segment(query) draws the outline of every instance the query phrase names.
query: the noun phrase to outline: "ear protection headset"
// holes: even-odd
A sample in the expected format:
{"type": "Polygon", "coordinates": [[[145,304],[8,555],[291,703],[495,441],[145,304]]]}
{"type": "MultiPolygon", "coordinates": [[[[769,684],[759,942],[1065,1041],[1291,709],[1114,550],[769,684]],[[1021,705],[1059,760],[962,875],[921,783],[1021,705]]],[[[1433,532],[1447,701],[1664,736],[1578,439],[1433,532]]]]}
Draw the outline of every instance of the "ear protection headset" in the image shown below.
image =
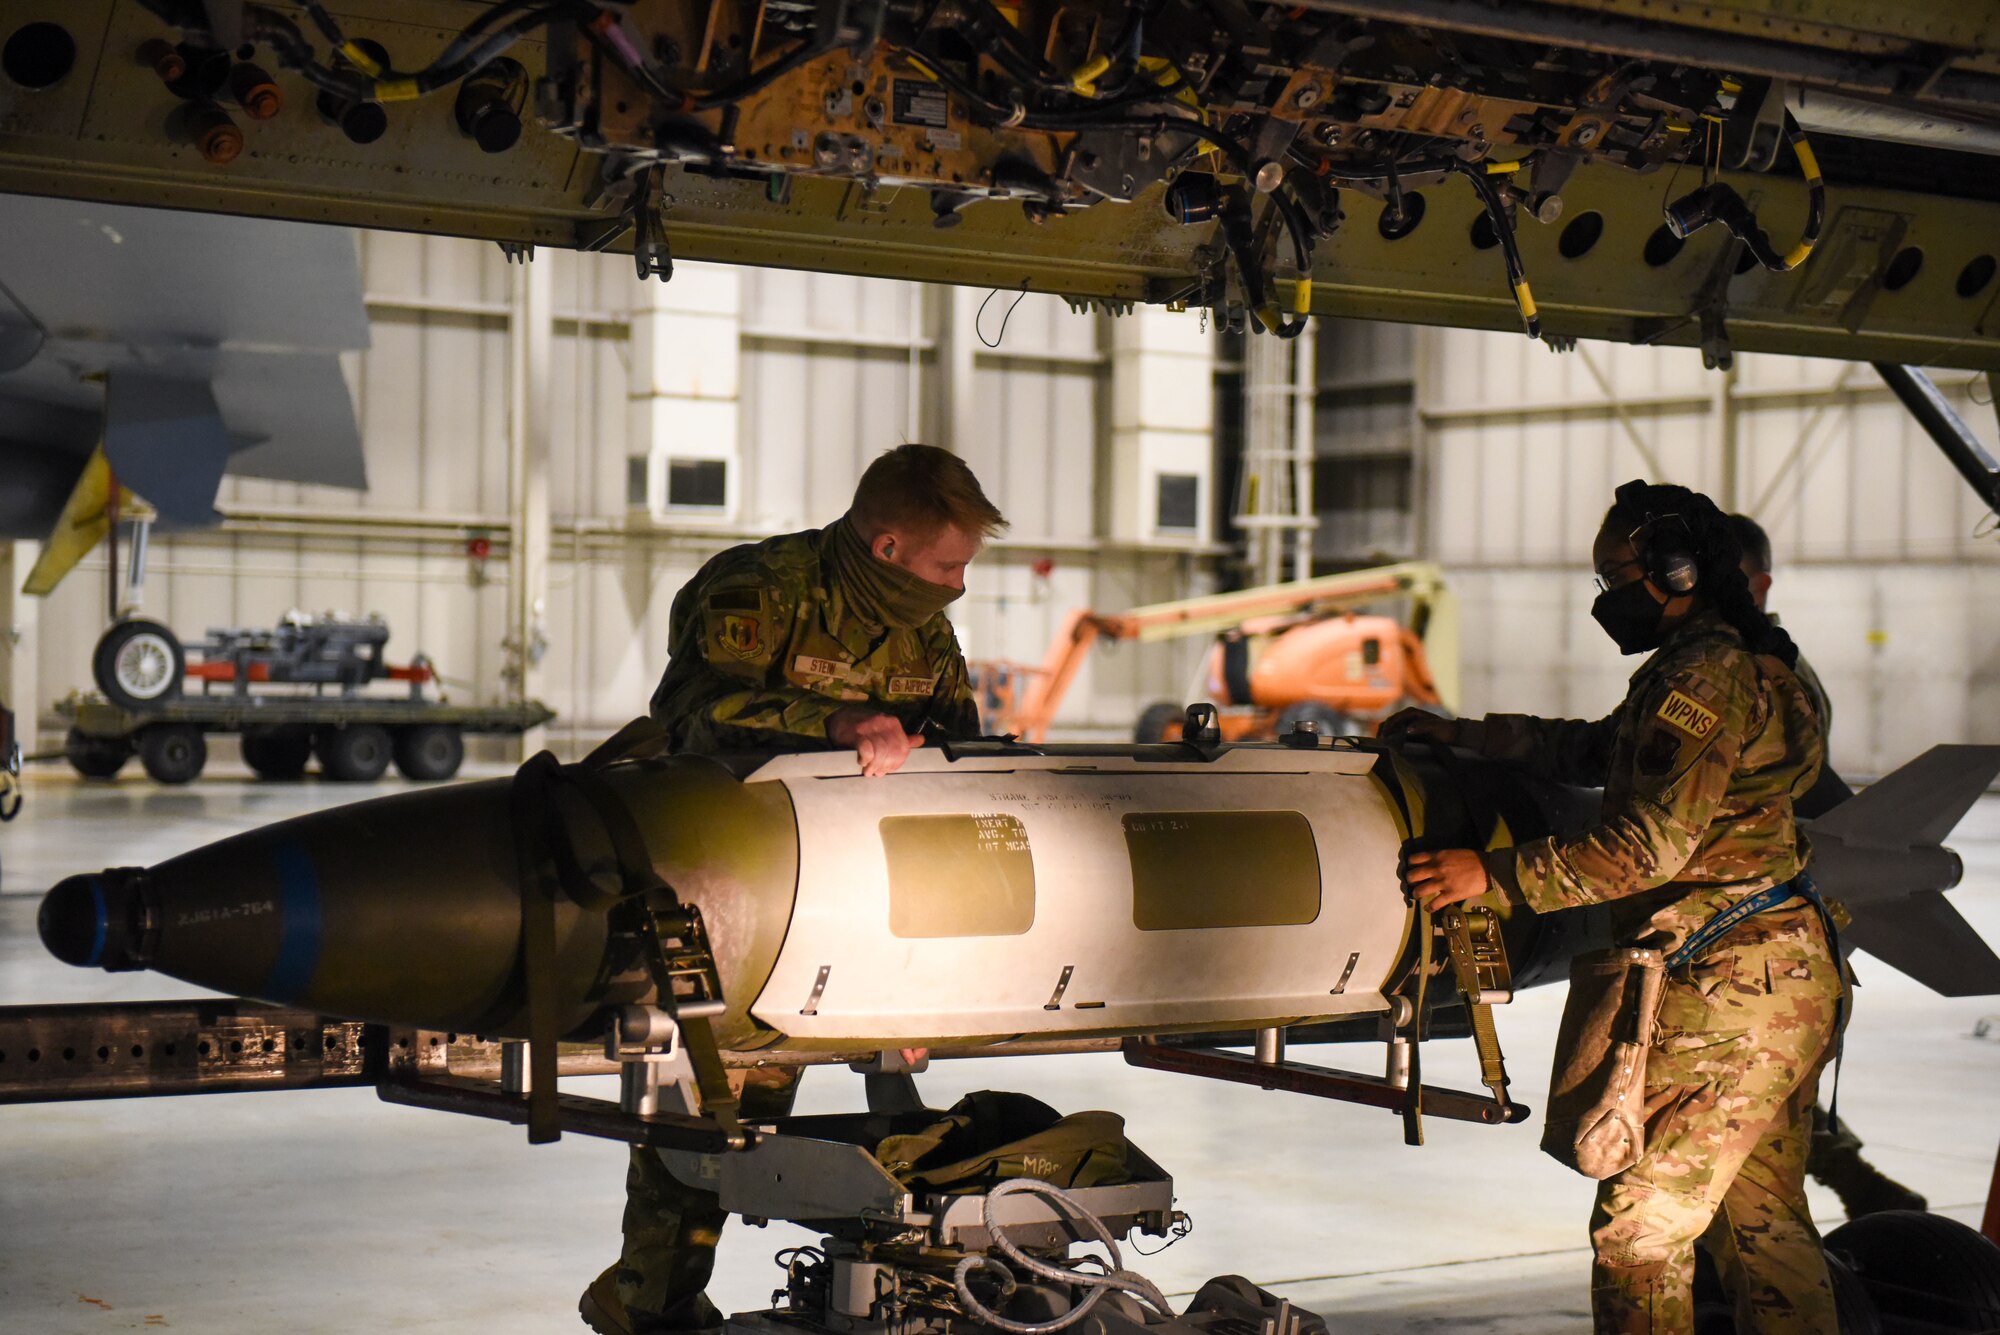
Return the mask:
{"type": "Polygon", "coordinates": [[[1693,534],[1685,518],[1677,512],[1659,513],[1643,504],[1649,485],[1640,479],[1619,486],[1615,494],[1620,509],[1644,515],[1641,524],[1631,532],[1630,538],[1647,578],[1658,587],[1676,596],[1692,593],[1699,581],[1699,565],[1694,552],[1693,534]]]}

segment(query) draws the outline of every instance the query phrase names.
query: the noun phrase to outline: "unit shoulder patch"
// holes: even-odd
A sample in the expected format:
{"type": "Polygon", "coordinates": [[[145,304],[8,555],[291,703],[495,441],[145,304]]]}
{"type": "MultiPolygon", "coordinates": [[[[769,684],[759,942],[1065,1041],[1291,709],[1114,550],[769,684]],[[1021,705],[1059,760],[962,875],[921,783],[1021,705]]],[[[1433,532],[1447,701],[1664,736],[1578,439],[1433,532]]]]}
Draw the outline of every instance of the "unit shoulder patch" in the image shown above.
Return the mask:
{"type": "Polygon", "coordinates": [[[720,616],[715,633],[716,639],[721,648],[738,658],[747,660],[757,655],[763,647],[762,624],[758,616],[727,613],[720,616]]]}
{"type": "Polygon", "coordinates": [[[1718,714],[1677,689],[1669,692],[1656,714],[1657,718],[1697,741],[1705,740],[1716,728],[1720,720],[1718,714]]]}

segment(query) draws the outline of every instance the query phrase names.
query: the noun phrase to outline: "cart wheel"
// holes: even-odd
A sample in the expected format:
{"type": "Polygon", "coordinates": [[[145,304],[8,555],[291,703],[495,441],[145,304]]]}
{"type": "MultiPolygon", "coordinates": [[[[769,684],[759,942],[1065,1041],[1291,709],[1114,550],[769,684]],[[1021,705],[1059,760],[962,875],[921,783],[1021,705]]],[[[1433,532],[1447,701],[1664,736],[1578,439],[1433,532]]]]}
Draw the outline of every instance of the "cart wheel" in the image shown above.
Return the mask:
{"type": "Polygon", "coordinates": [[[1971,1227],[1942,1215],[1918,1211],[1895,1210],[1876,1213],[1848,1222],[1826,1236],[1828,1251],[1839,1253],[1859,1277],[1886,1319],[1900,1326],[1924,1323],[1927,1330],[1975,1332],[2000,1328],[2000,1248],[1971,1227]]]}
{"type": "Polygon", "coordinates": [[[206,746],[202,732],[192,724],[155,724],[142,729],[138,735],[138,750],[142,765],[149,777],[162,784],[185,784],[197,777],[205,766],[206,746]]]}
{"type": "Polygon", "coordinates": [[[448,779],[455,775],[463,762],[464,744],[458,728],[442,724],[425,724],[400,729],[395,739],[394,756],[397,769],[405,778],[420,781],[432,781],[448,779]]]}
{"type": "Polygon", "coordinates": [[[1184,713],[1182,706],[1169,702],[1161,701],[1148,705],[1140,716],[1134,730],[1134,741],[1142,744],[1157,743],[1167,740],[1169,728],[1182,722],[1184,713]]]}
{"type": "Polygon", "coordinates": [[[78,774],[85,778],[109,780],[115,777],[134,752],[130,737],[104,737],[87,735],[72,726],[65,737],[65,756],[78,774]]]}
{"type": "Polygon", "coordinates": [[[321,730],[315,734],[313,744],[323,772],[330,779],[347,782],[371,782],[382,777],[389,765],[392,753],[390,737],[384,728],[370,724],[359,724],[321,730]]]}
{"type": "Polygon", "coordinates": [[[245,764],[261,778],[282,781],[295,781],[301,778],[312,752],[312,735],[306,728],[293,726],[263,725],[244,729],[241,740],[241,752],[245,764]]]}
{"type": "Polygon", "coordinates": [[[122,708],[135,711],[180,694],[185,664],[181,644],[169,628],[151,620],[133,619],[116,624],[101,637],[93,654],[93,677],[108,700],[122,708]]]}

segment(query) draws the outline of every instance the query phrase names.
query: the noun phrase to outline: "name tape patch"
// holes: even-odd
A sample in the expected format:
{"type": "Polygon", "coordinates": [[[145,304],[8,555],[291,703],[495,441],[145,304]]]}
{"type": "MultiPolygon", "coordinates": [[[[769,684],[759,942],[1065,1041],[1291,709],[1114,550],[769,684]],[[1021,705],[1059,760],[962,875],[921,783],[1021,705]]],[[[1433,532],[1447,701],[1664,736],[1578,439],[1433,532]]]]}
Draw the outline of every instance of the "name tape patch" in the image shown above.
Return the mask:
{"type": "Polygon", "coordinates": [[[887,690],[890,696],[915,696],[931,694],[935,688],[937,677],[911,676],[891,676],[888,681],[887,690]]]}
{"type": "Polygon", "coordinates": [[[1719,716],[1679,691],[1675,690],[1670,693],[1657,712],[1657,717],[1696,740],[1703,740],[1713,731],[1719,722],[1719,716]]]}

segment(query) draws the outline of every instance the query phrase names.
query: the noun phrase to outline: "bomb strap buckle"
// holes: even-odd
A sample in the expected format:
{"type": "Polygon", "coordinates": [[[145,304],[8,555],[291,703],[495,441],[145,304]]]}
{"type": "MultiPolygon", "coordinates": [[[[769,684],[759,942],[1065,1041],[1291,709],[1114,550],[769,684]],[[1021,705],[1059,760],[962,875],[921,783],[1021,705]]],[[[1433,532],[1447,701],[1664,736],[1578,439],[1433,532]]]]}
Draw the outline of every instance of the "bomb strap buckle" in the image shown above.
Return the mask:
{"type": "Polygon", "coordinates": [[[1436,922],[1445,938],[1454,977],[1468,1015],[1481,1068],[1481,1080],[1490,1090],[1504,1122],[1511,1105],[1507,1093],[1508,1079],[1492,1011],[1493,1005],[1511,1001],[1513,993],[1511,971],[1497,917],[1488,909],[1452,907],[1437,915],[1436,922]]]}
{"type": "Polygon", "coordinates": [[[545,751],[522,766],[513,783],[511,808],[522,892],[520,972],[529,1017],[525,1063],[518,1044],[504,1057],[501,1083],[407,1074],[381,1083],[383,1100],[527,1123],[530,1143],[554,1142],[566,1130],[657,1147],[703,1152],[747,1149],[755,1139],[742,1125],[711,1023],[727,1011],[715,962],[698,909],[682,903],[654,870],[638,827],[590,762],[565,768],[545,751]],[[634,938],[635,955],[654,982],[650,998],[608,1013],[604,1055],[621,1064],[620,1102],[561,1094],[556,1087],[559,1042],[581,999],[565,988],[557,962],[559,902],[607,916],[609,930],[634,938]],[[664,1108],[661,1095],[678,1089],[680,1109],[664,1108]]]}

